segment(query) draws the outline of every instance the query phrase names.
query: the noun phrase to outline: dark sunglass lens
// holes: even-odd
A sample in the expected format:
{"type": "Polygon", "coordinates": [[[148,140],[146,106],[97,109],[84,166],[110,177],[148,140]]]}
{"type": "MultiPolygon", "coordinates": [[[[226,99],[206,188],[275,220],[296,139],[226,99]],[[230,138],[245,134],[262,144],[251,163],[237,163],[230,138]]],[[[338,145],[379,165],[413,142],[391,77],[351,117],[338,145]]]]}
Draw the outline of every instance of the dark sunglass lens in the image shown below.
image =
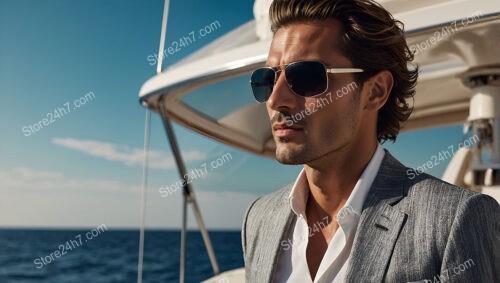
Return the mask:
{"type": "Polygon", "coordinates": [[[306,97],[313,96],[325,92],[327,88],[327,76],[326,72],[325,67],[322,63],[318,62],[310,61],[306,61],[300,62],[293,63],[287,66],[285,70],[285,73],[288,84],[290,84],[292,90],[297,94],[306,97]]]}
{"type": "Polygon", "coordinates": [[[255,70],[252,74],[250,82],[255,99],[260,102],[266,102],[272,92],[274,84],[275,78],[275,73],[273,69],[267,68],[262,68],[255,70]]]}

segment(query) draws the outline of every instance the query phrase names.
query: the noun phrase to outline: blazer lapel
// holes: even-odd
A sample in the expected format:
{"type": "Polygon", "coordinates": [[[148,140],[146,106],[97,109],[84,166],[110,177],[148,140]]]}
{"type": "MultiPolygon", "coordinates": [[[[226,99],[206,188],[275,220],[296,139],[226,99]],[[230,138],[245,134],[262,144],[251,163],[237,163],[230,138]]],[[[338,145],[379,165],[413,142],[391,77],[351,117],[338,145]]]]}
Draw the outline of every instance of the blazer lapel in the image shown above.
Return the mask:
{"type": "MultiPolygon", "coordinates": [[[[281,242],[286,239],[287,231],[290,226],[290,224],[294,218],[294,213],[290,210],[288,217],[284,217],[279,220],[277,224],[279,228],[278,229],[276,234],[270,236],[269,240],[274,244],[271,246],[276,247],[274,250],[263,251],[269,253],[273,260],[272,263],[266,266],[266,282],[273,282],[273,280],[276,270],[278,264],[278,260],[283,249],[281,242]]],[[[276,219],[276,217],[273,218],[276,219]]]]}
{"type": "Polygon", "coordinates": [[[398,236],[405,222],[407,215],[393,206],[403,198],[405,190],[405,184],[408,179],[405,174],[405,167],[396,160],[386,151],[385,156],[378,173],[373,183],[370,191],[365,201],[354,241],[346,276],[346,282],[382,282],[385,274],[398,236]]]}
{"type": "Polygon", "coordinates": [[[295,215],[291,210],[288,197],[290,190],[287,190],[282,199],[276,206],[268,210],[265,217],[266,221],[263,224],[262,231],[266,231],[259,240],[266,244],[259,245],[261,247],[256,255],[259,263],[263,263],[258,265],[260,269],[253,271],[259,273],[256,278],[259,278],[258,282],[272,282],[280,254],[283,249],[280,243],[284,240],[291,223],[293,220],[295,215]]]}

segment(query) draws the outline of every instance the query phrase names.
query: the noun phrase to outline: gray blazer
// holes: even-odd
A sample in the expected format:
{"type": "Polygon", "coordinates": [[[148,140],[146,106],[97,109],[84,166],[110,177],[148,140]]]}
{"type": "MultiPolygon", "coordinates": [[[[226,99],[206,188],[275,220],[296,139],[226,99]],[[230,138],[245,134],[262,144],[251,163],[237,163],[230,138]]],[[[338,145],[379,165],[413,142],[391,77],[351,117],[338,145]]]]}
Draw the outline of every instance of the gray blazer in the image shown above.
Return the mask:
{"type": "MultiPolygon", "coordinates": [[[[499,261],[500,249],[500,207],[494,199],[488,196],[457,187],[425,174],[410,179],[407,173],[408,168],[404,166],[387,152],[366,199],[355,237],[348,266],[346,282],[499,282],[500,265],[499,261]]],[[[242,229],[242,242],[244,254],[246,278],[246,282],[273,282],[279,255],[282,250],[281,244],[295,220],[295,214],[291,211],[288,199],[291,188],[291,184],[279,191],[262,197],[253,202],[246,212],[242,229]]]]}

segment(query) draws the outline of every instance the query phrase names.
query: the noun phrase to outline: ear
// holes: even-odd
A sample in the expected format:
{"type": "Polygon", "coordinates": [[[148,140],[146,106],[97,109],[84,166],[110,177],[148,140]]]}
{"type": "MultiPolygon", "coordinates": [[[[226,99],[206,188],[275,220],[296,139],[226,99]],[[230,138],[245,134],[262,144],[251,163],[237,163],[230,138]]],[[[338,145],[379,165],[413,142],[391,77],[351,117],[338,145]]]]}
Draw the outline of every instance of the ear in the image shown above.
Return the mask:
{"type": "Polygon", "coordinates": [[[368,84],[370,91],[367,99],[365,105],[365,109],[370,110],[378,110],[384,106],[389,96],[392,89],[394,83],[392,73],[386,70],[383,70],[378,73],[370,78],[368,84]]]}

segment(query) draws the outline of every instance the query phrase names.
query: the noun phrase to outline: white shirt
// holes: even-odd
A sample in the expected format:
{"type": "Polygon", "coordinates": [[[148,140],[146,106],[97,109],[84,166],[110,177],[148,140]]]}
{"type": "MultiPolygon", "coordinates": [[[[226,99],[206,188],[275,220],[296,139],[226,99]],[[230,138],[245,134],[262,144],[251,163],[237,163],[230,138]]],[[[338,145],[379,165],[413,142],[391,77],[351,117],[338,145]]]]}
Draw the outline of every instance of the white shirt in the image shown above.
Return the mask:
{"type": "Polygon", "coordinates": [[[283,250],[279,256],[275,282],[304,283],[309,282],[343,282],[345,277],[354,238],[364,202],[382,162],[385,153],[380,144],[357,182],[346,203],[339,211],[337,219],[339,226],[328,246],[319,267],[314,281],[312,281],[307,262],[306,253],[309,237],[316,233],[320,232],[321,228],[328,225],[328,219],[315,223],[312,227],[308,227],[305,211],[309,190],[307,179],[304,169],[299,174],[289,196],[292,211],[297,215],[296,222],[285,239],[280,244],[283,250]]]}

